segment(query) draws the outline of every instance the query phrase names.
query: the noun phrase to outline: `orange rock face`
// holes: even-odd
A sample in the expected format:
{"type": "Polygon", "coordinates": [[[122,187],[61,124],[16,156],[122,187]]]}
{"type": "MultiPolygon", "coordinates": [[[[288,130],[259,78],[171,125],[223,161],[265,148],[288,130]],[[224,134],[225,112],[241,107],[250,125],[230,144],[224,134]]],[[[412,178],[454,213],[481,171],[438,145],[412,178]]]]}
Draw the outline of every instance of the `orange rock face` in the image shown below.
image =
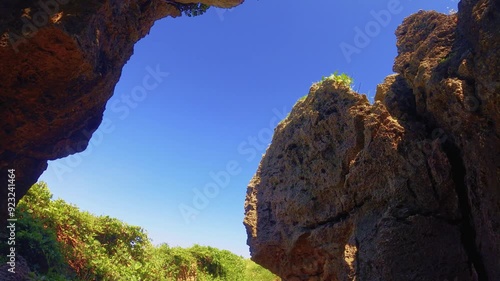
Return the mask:
{"type": "Polygon", "coordinates": [[[500,142],[499,138],[500,48],[500,11],[498,1],[461,1],[458,15],[444,15],[434,12],[420,12],[407,18],[397,30],[398,52],[394,68],[397,74],[390,76],[378,87],[375,104],[346,87],[329,80],[312,87],[306,99],[297,103],[288,117],[276,128],[274,138],[248,188],[245,206],[245,220],[252,259],[287,280],[500,280],[500,142]]]}

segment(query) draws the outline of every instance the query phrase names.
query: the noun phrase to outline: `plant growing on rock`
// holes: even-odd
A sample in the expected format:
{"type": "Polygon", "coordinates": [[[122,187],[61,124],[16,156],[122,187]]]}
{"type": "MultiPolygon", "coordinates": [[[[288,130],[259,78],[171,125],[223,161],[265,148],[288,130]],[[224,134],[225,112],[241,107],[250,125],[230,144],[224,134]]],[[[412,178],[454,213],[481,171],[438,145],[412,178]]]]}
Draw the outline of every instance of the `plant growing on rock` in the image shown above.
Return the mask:
{"type": "Polygon", "coordinates": [[[189,17],[192,17],[201,15],[205,13],[210,7],[210,6],[205,4],[199,3],[184,4],[173,1],[168,1],[166,2],[176,7],[180,12],[189,17]]]}
{"type": "Polygon", "coordinates": [[[344,73],[338,74],[338,71],[335,71],[334,73],[326,77],[324,75],[319,83],[323,83],[325,81],[329,80],[333,81],[338,84],[351,88],[352,88],[354,81],[354,79],[346,74],[344,73]]]}

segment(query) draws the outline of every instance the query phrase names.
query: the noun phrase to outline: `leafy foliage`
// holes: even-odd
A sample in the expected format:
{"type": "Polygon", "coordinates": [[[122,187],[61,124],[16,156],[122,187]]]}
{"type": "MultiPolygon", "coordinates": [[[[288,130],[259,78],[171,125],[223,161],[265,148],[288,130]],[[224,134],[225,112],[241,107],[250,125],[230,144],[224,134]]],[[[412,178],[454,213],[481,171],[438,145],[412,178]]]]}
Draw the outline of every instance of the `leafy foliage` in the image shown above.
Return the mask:
{"type": "Polygon", "coordinates": [[[201,15],[205,13],[210,7],[210,6],[205,4],[199,3],[184,4],[173,1],[166,1],[176,7],[180,12],[189,17],[192,17],[201,15]]]}
{"type": "MultiPolygon", "coordinates": [[[[332,81],[336,84],[342,87],[344,87],[352,89],[354,81],[354,79],[346,74],[344,73],[338,74],[338,71],[335,71],[334,73],[329,76],[323,76],[321,80],[318,82],[313,83],[312,87],[319,87],[323,82],[328,81],[332,81]]],[[[308,96],[308,93],[297,100],[296,104],[304,101],[308,96]]],[[[286,119],[287,119],[290,114],[290,113],[282,120],[282,121],[286,119]]]]}
{"type": "Polygon", "coordinates": [[[322,83],[326,81],[333,81],[339,85],[346,87],[352,88],[354,81],[354,79],[346,74],[344,73],[338,74],[338,71],[335,71],[334,73],[326,77],[324,75],[319,83],[322,83]]]}
{"type": "Polygon", "coordinates": [[[245,274],[245,281],[266,280],[278,281],[281,280],[281,279],[266,269],[257,264],[248,258],[247,260],[245,260],[246,265],[245,274]]]}
{"type": "Polygon", "coordinates": [[[151,280],[159,281],[182,280],[204,280],[208,281],[237,280],[277,280],[275,276],[263,268],[228,251],[206,246],[195,245],[190,248],[170,247],[166,244],[153,246],[142,228],[126,224],[117,219],[106,216],[95,216],[61,200],[52,200],[52,195],[45,183],[36,183],[20,201],[18,205],[19,232],[17,237],[19,254],[26,258],[33,273],[32,280],[71,280],[88,281],[93,280],[128,281],[151,280]]]}

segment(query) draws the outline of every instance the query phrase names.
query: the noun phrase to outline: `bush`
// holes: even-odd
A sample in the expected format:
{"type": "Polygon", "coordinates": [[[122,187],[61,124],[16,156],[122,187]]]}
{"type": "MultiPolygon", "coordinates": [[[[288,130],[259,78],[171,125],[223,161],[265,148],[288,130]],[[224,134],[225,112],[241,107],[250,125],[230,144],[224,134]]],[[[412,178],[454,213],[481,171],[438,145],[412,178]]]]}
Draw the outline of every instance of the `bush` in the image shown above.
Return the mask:
{"type": "Polygon", "coordinates": [[[352,88],[354,81],[354,79],[346,74],[344,73],[338,74],[338,71],[335,71],[334,73],[327,77],[323,76],[320,82],[318,83],[322,83],[329,80],[329,81],[333,81],[339,85],[346,87],[352,88]]]}
{"type": "Polygon", "coordinates": [[[281,279],[275,275],[271,272],[257,264],[251,260],[246,258],[245,263],[245,281],[264,280],[274,281],[278,281],[281,279]]]}
{"type": "Polygon", "coordinates": [[[50,223],[50,217],[46,215],[39,216],[39,211],[42,210],[47,213],[50,205],[50,200],[52,196],[44,182],[33,187],[19,203],[17,207],[18,217],[18,232],[16,238],[17,249],[20,255],[24,257],[29,265],[34,274],[50,275],[54,280],[59,275],[68,277],[72,275],[70,270],[64,258],[62,246],[57,240],[56,233],[50,223]],[[28,204],[35,201],[38,202],[34,211],[28,204]]]}
{"type": "Polygon", "coordinates": [[[174,6],[183,14],[189,17],[192,17],[202,15],[211,7],[208,5],[200,3],[184,4],[173,1],[167,1],[174,6]]]}
{"type": "Polygon", "coordinates": [[[190,248],[170,247],[166,244],[155,247],[150,242],[145,231],[139,227],[126,224],[117,219],[106,216],[95,216],[61,200],[52,200],[52,195],[45,183],[36,183],[20,201],[18,205],[18,219],[19,227],[17,239],[19,254],[25,258],[34,274],[30,277],[34,280],[73,280],[88,281],[92,280],[129,281],[152,280],[156,281],[187,280],[213,281],[230,280],[275,280],[273,275],[269,273],[258,275],[253,274],[260,268],[257,264],[252,264],[252,270],[248,272],[248,264],[244,259],[228,251],[206,246],[195,245],[190,248]],[[261,276],[256,279],[245,275],[251,271],[254,276],[261,276]]]}

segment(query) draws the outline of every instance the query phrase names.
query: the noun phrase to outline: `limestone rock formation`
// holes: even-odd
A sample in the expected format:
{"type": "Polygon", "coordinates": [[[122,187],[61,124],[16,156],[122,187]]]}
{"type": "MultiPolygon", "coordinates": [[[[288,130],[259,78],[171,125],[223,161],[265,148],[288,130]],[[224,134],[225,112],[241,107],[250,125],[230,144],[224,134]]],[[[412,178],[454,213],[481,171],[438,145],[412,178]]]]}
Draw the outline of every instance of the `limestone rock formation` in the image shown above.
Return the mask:
{"type": "MultiPolygon", "coordinates": [[[[0,221],[5,222],[7,206],[7,169],[16,169],[16,199],[19,200],[47,167],[47,160],[52,160],[83,151],[87,146],[90,138],[101,122],[106,103],[113,93],[114,87],[120,77],[122,68],[133,52],[134,43],[147,34],[155,21],[166,16],[176,17],[180,15],[177,5],[193,1],[141,0],[107,0],[103,1],[61,0],[33,0],[25,1],[5,0],[0,3],[0,135],[0,180],[3,186],[0,190],[0,221]]],[[[222,7],[232,7],[239,4],[244,0],[201,0],[206,4],[222,7]]]]}
{"type": "Polygon", "coordinates": [[[245,220],[252,259],[287,280],[500,280],[500,141],[499,137],[500,115],[500,2],[493,0],[461,0],[458,14],[450,15],[422,11],[407,18],[396,31],[398,52],[394,67],[396,74],[388,77],[378,88],[374,105],[347,87],[330,80],[314,85],[305,99],[297,102],[289,116],[277,126],[272,142],[248,188],[245,206],[245,220]]]}

